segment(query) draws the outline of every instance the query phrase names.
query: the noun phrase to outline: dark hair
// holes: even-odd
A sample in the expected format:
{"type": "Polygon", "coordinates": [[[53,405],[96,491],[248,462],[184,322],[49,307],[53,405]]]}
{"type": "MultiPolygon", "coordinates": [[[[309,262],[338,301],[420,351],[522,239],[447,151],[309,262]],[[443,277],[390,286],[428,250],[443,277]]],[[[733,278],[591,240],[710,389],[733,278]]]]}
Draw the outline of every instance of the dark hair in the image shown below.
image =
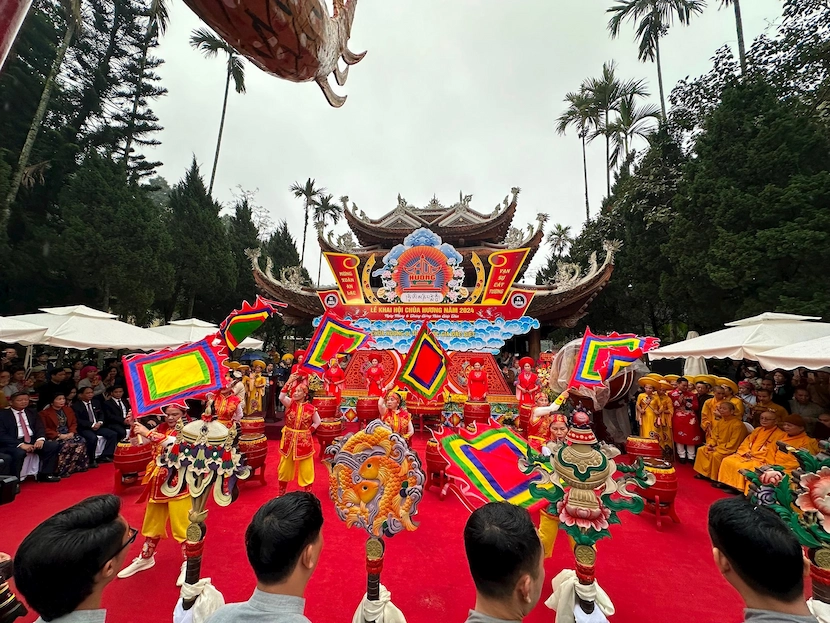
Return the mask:
{"type": "Polygon", "coordinates": [[[27,396],[28,398],[29,394],[27,392],[19,391],[11,394],[8,399],[11,401],[18,397],[23,396],[27,396]]]}
{"type": "Polygon", "coordinates": [[[262,506],[255,514],[245,533],[245,540],[248,559],[257,579],[265,584],[274,584],[284,581],[294,570],[302,553],[308,545],[317,541],[323,522],[321,503],[312,493],[296,491],[271,500],[262,506]]]}
{"type": "Polygon", "coordinates": [[[538,564],[543,552],[540,540],[527,510],[506,502],[493,502],[475,510],[467,521],[464,531],[465,550],[473,580],[478,592],[490,598],[504,598],[511,595],[521,575],[527,573],[534,577],[538,574],[538,564]]]}
{"type": "Polygon", "coordinates": [[[772,389],[771,391],[770,389],[763,387],[756,389],[756,396],[758,392],[764,392],[770,395],[771,397],[772,393],[772,389]]]}
{"type": "Polygon", "coordinates": [[[685,377],[681,377],[683,376],[676,378],[676,382],[687,382],[688,384],[688,379],[685,377]]]}
{"type": "Polygon", "coordinates": [[[56,367],[49,371],[50,378],[58,375],[59,374],[63,373],[67,370],[61,367],[56,367]]]}
{"type": "Polygon", "coordinates": [[[720,499],[710,506],[708,517],[708,529],[712,543],[729,561],[740,578],[754,591],[784,602],[792,602],[803,597],[803,554],[800,543],[784,522],[770,509],[756,506],[742,497],[720,499]]]}
{"type": "Polygon", "coordinates": [[[93,391],[94,394],[94,389],[91,385],[87,385],[85,386],[77,389],[77,395],[81,396],[80,395],[87,390],[93,391]]]}
{"type": "Polygon", "coordinates": [[[90,497],[50,517],[36,527],[23,541],[17,551],[14,561],[14,575],[17,588],[32,608],[40,614],[44,621],[50,621],[74,611],[82,601],[92,594],[95,577],[104,565],[120,551],[127,528],[120,516],[121,500],[115,495],[108,494],[90,497]]]}

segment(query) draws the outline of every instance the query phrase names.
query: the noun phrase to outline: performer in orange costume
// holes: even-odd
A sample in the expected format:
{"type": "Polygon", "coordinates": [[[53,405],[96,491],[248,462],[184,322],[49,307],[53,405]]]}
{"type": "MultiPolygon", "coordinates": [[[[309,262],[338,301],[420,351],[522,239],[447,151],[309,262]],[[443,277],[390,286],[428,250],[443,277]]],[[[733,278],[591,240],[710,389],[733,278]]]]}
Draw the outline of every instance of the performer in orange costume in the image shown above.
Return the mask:
{"type": "Polygon", "coordinates": [[[301,382],[299,374],[291,374],[285,387],[290,387],[292,392],[290,399],[284,387],[279,397],[280,401],[285,407],[285,425],[283,429],[280,450],[282,455],[278,469],[279,487],[278,495],[284,495],[288,485],[298,472],[298,485],[309,492],[314,481],[314,448],[312,433],[320,424],[321,420],[314,405],[308,401],[308,384],[301,382]]]}
{"type": "Polygon", "coordinates": [[[402,408],[402,397],[400,392],[396,390],[391,390],[386,393],[386,398],[380,397],[378,401],[378,407],[381,419],[384,423],[391,428],[393,432],[400,434],[409,443],[414,433],[414,429],[410,415],[406,410],[402,408]]]}
{"type": "Polygon", "coordinates": [[[243,416],[242,401],[238,396],[234,394],[232,385],[228,385],[220,390],[219,394],[208,394],[207,397],[211,411],[218,421],[223,424],[229,429],[233,427],[235,422],[241,420],[243,416]]]}
{"type": "Polygon", "coordinates": [[[516,389],[516,396],[520,406],[525,405],[532,407],[535,401],[535,395],[539,390],[538,377],[533,371],[534,360],[530,357],[524,357],[518,362],[522,371],[518,374],[516,389]]]}
{"type": "MultiPolygon", "coordinates": [[[[119,573],[118,577],[123,579],[155,566],[154,554],[158,542],[167,536],[167,527],[168,519],[175,539],[180,545],[185,542],[187,528],[189,524],[188,514],[191,507],[191,501],[187,489],[176,497],[168,497],[161,491],[161,487],[168,478],[168,469],[157,464],[157,459],[169,446],[176,442],[177,425],[187,412],[187,407],[179,404],[171,404],[162,408],[166,419],[151,431],[139,423],[133,423],[133,434],[146,437],[153,445],[153,456],[147,467],[142,483],[146,487],[137,502],[147,501],[141,533],[145,538],[141,554],[119,573]]],[[[186,560],[182,564],[177,583],[178,587],[184,584],[186,565],[186,560]]],[[[130,441],[137,443],[139,437],[133,436],[130,441]]]]}
{"type": "Polygon", "coordinates": [[[468,369],[467,378],[467,387],[469,400],[472,402],[486,402],[488,386],[488,379],[486,371],[482,369],[484,361],[480,358],[473,358],[471,361],[471,368],[468,369]]]}
{"type": "Polygon", "coordinates": [[[345,374],[340,365],[339,357],[332,357],[326,369],[323,374],[324,388],[326,395],[335,397],[339,409],[342,393],[342,387],[345,382],[345,374]]]}
{"type": "Polygon", "coordinates": [[[385,374],[383,367],[381,366],[377,357],[373,357],[371,361],[371,366],[366,372],[366,376],[368,395],[370,397],[381,397],[383,393],[382,387],[385,374]]]}

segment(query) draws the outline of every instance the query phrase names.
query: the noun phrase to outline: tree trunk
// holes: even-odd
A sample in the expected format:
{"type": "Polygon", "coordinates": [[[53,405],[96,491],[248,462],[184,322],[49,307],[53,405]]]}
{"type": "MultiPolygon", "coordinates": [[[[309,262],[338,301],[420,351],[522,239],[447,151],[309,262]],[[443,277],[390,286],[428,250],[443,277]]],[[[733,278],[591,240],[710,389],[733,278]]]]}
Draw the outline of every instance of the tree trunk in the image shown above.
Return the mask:
{"type": "Polygon", "coordinates": [[[191,293],[188,305],[187,318],[192,318],[196,295],[196,291],[194,289],[191,293]]]}
{"type": "Polygon", "coordinates": [[[745,76],[747,72],[747,61],[744,36],[741,12],[740,4],[740,0],[733,0],[734,12],[735,12],[736,26],[738,41],[738,46],[742,76],[745,76]]]}
{"type": "Polygon", "coordinates": [[[582,147],[583,165],[584,184],[585,190],[586,222],[590,220],[589,193],[588,182],[587,166],[586,143],[585,131],[584,128],[581,132],[582,147]]]}
{"type": "Polygon", "coordinates": [[[322,254],[322,248],[321,251],[320,255],[318,259],[318,274],[317,285],[319,289],[321,278],[322,254]]]}
{"type": "Polygon", "coordinates": [[[126,136],[124,152],[124,168],[128,172],[129,159],[135,126],[135,120],[142,92],[144,72],[153,28],[155,22],[153,17],[151,17],[146,29],[142,50],[142,55],[139,62],[138,81],[136,85],[136,91],[133,103],[126,136]]]}
{"type": "Polygon", "coordinates": [[[226,79],[226,85],[225,89],[223,107],[221,116],[220,125],[212,171],[209,185],[208,194],[212,196],[212,191],[214,183],[223,131],[229,92],[229,86],[231,78],[230,64],[229,63],[226,79]]]}
{"type": "Polygon", "coordinates": [[[109,311],[110,291],[110,287],[108,281],[105,281],[103,285],[103,292],[102,311],[107,312],[109,311]]]}
{"type": "Polygon", "coordinates": [[[666,121],[667,117],[667,113],[663,81],[661,57],[659,42],[659,36],[655,42],[657,71],[658,73],[658,79],[659,91],[663,120],[666,121]]]}
{"type": "Polygon", "coordinates": [[[309,200],[307,196],[305,201],[304,216],[304,222],[303,237],[301,255],[300,263],[300,267],[302,267],[304,262],[304,254],[306,246],[306,242],[308,219],[309,200]]]}
{"type": "Polygon", "coordinates": [[[608,133],[609,117],[609,109],[605,108],[605,125],[606,155],[605,163],[606,165],[607,191],[607,197],[610,197],[611,193],[611,175],[610,152],[610,137],[608,133]]]}
{"type": "Polygon", "coordinates": [[[56,79],[65,56],[76,29],[76,25],[72,17],[68,16],[67,28],[52,64],[34,117],[32,121],[19,157],[18,164],[8,194],[5,199],[0,216],[0,234],[5,235],[12,204],[15,200],[37,136],[48,106],[50,98],[56,79]]]}

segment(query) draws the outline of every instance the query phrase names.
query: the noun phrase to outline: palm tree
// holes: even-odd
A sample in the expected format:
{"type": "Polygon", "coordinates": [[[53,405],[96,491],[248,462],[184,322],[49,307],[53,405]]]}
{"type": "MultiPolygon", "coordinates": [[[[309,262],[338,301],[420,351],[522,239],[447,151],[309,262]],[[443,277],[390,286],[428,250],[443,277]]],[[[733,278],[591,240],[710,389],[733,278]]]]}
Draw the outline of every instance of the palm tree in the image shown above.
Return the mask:
{"type": "MultiPolygon", "coordinates": [[[[338,223],[343,213],[343,207],[339,204],[333,202],[333,195],[330,194],[321,195],[314,201],[313,218],[319,234],[321,235],[326,226],[330,221],[333,226],[338,223]]],[[[318,260],[318,276],[317,285],[320,287],[322,259],[322,252],[318,260]]]]}
{"type": "Polygon", "coordinates": [[[595,129],[591,140],[602,134],[606,141],[606,168],[607,196],[611,195],[611,140],[613,133],[611,127],[611,112],[619,112],[620,102],[626,96],[647,97],[648,93],[643,80],[636,80],[620,81],[616,76],[616,61],[611,61],[604,63],[601,77],[588,79],[584,84],[584,88],[593,101],[593,106],[598,110],[600,121],[599,127],[595,129]]]}
{"type": "Polygon", "coordinates": [[[586,222],[590,217],[586,147],[586,143],[589,138],[589,130],[599,127],[599,114],[592,98],[583,85],[580,91],[567,93],[564,100],[570,105],[557,119],[556,124],[557,134],[564,135],[570,126],[575,126],[582,144],[583,173],[584,177],[586,217],[586,222]]]}
{"type": "Polygon", "coordinates": [[[136,115],[143,93],[142,89],[146,64],[150,45],[154,38],[165,34],[169,19],[169,14],[166,0],[151,0],[147,23],[143,40],[141,57],[139,63],[138,80],[127,132],[124,151],[124,165],[127,169],[133,141],[136,115]]]}
{"type": "Polygon", "coordinates": [[[207,28],[201,28],[193,31],[190,40],[190,45],[195,49],[203,53],[206,58],[214,58],[221,50],[227,54],[227,70],[223,106],[217,143],[208,192],[208,195],[212,193],[222,137],[228,99],[230,81],[233,79],[236,93],[245,93],[245,69],[242,58],[231,45],[213,35],[207,28]]]}
{"type": "Polygon", "coordinates": [[[747,69],[747,61],[744,36],[741,11],[740,0],[721,0],[721,6],[726,7],[732,5],[735,13],[736,27],[739,53],[742,75],[746,75],[747,69]]]}
{"type": "Polygon", "coordinates": [[[573,241],[573,237],[570,236],[571,226],[563,226],[560,224],[556,224],[549,234],[547,241],[551,247],[553,255],[557,258],[561,258],[567,249],[573,241]]]}
{"type": "Polygon", "coordinates": [[[325,192],[325,188],[321,188],[315,187],[315,180],[310,177],[304,185],[296,181],[289,189],[296,198],[304,198],[304,225],[300,264],[302,267],[304,260],[304,254],[306,245],[307,229],[310,206],[314,205],[321,195],[325,192]]]}
{"type": "Polygon", "coordinates": [[[637,96],[633,94],[626,94],[620,99],[617,118],[610,124],[609,129],[614,147],[610,162],[616,166],[620,160],[627,160],[631,150],[631,143],[635,137],[645,138],[655,129],[651,121],[655,119],[660,120],[660,108],[650,103],[639,107],[636,102],[637,96]]]}
{"type": "Polygon", "coordinates": [[[612,16],[608,25],[612,38],[619,36],[622,23],[627,20],[636,22],[636,38],[640,40],[638,58],[644,62],[648,60],[657,63],[658,79],[662,115],[665,120],[667,113],[663,81],[659,39],[664,36],[676,17],[681,24],[687,25],[693,14],[700,14],[706,6],[706,0],[615,0],[617,4],[607,10],[612,16]]]}
{"type": "Polygon", "coordinates": [[[9,191],[4,200],[0,214],[0,233],[4,238],[12,204],[16,197],[27,170],[31,153],[45,115],[56,80],[70,44],[76,33],[80,32],[82,26],[81,5],[80,0],[63,0],[66,17],[66,30],[53,60],[35,113],[18,159],[17,167],[11,181],[9,191]]]}

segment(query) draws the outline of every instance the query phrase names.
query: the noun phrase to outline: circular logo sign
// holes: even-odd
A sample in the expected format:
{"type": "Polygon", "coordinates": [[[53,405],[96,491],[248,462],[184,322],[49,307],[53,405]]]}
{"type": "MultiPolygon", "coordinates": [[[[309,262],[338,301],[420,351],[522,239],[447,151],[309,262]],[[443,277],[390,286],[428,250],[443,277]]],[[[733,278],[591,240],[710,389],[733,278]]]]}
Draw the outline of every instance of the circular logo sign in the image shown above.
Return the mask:
{"type": "Polygon", "coordinates": [[[527,303],[526,296],[520,293],[516,293],[511,298],[511,303],[514,308],[520,309],[525,307],[527,303]]]}
{"type": "Polygon", "coordinates": [[[326,296],[324,301],[326,306],[331,308],[336,306],[338,302],[338,298],[336,294],[331,293],[326,296]]]}

